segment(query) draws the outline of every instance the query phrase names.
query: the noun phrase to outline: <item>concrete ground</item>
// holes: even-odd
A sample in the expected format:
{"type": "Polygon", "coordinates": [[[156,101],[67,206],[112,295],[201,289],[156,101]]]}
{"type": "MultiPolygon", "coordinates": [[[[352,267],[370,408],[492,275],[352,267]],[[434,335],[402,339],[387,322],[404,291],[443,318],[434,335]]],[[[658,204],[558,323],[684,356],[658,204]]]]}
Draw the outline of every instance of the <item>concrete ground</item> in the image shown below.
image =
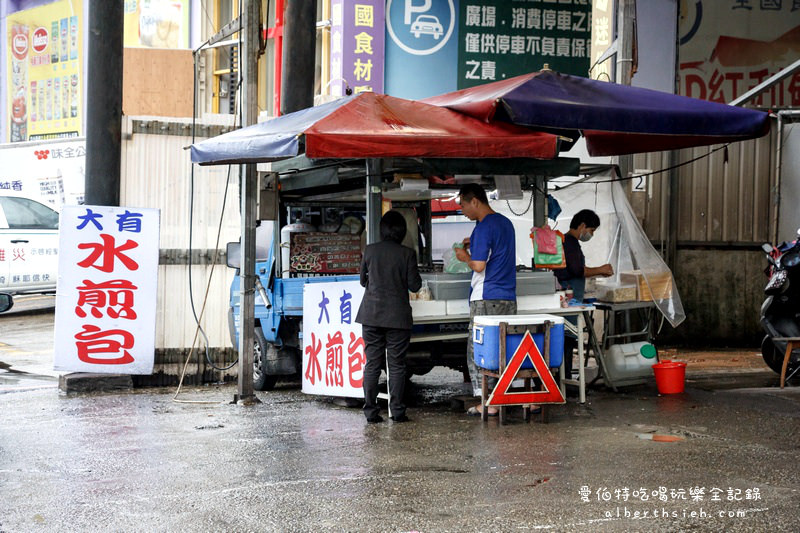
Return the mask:
{"type": "Polygon", "coordinates": [[[414,380],[416,404],[409,408],[410,423],[367,425],[359,409],[340,407],[330,399],[303,395],[293,383],[279,384],[277,391],[258,394],[261,404],[249,407],[232,404],[234,385],[191,388],[174,397],[175,390],[150,389],[118,394],[59,395],[53,378],[44,333],[53,314],[0,315],[0,495],[0,531],[505,531],[528,530],[579,531],[793,531],[800,529],[799,482],[800,386],[777,389],[777,376],[756,359],[755,350],[669,354],[690,362],[685,394],[659,396],[653,382],[613,391],[591,388],[584,406],[570,396],[566,405],[552,407],[550,423],[524,423],[515,411],[505,427],[492,419],[486,424],[453,409],[452,399],[465,391],[460,374],[441,368],[414,380]]]}

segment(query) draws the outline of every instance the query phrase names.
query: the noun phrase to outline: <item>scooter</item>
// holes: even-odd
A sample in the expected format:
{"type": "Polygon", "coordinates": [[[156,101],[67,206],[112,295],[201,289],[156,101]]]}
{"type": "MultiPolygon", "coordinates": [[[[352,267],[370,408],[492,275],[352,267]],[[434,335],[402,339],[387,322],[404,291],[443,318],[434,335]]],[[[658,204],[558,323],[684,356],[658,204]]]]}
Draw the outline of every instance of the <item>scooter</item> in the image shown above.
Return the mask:
{"type": "MultiPolygon", "coordinates": [[[[766,243],[761,246],[766,255],[769,265],[765,272],[770,279],[764,290],[766,298],[761,308],[761,324],[766,333],[761,345],[763,359],[772,370],[780,374],[785,354],[787,341],[774,341],[775,338],[796,337],[800,336],[800,228],[798,231],[797,240],[790,242],[785,242],[776,247],[766,243]]],[[[800,370],[800,354],[792,354],[787,369],[787,380],[800,370]]]]}

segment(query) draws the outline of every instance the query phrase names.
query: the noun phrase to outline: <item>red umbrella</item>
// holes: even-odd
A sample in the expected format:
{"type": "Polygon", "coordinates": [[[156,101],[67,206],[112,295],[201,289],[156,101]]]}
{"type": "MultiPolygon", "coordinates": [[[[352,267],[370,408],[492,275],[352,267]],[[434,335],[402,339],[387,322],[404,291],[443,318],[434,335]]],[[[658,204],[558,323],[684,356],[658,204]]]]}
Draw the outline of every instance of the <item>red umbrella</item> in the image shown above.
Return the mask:
{"type": "Polygon", "coordinates": [[[468,158],[524,158],[551,159],[558,155],[559,136],[505,123],[487,123],[458,112],[427,104],[374,93],[365,92],[322,105],[289,114],[197,143],[192,146],[192,161],[203,164],[242,163],[269,161],[296,156],[304,151],[308,158],[370,158],[393,157],[468,158]]]}

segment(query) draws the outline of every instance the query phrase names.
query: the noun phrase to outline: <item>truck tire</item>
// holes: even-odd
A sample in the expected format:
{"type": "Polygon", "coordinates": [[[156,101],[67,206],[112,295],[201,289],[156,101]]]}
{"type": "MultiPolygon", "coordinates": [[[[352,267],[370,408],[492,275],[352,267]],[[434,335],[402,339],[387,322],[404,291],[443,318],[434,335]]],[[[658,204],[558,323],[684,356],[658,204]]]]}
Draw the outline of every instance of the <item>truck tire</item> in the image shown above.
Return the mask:
{"type": "Polygon", "coordinates": [[[253,376],[254,390],[267,391],[273,390],[277,382],[278,377],[273,375],[268,375],[265,370],[267,351],[275,349],[273,345],[267,342],[260,327],[255,327],[254,332],[253,376]]]}

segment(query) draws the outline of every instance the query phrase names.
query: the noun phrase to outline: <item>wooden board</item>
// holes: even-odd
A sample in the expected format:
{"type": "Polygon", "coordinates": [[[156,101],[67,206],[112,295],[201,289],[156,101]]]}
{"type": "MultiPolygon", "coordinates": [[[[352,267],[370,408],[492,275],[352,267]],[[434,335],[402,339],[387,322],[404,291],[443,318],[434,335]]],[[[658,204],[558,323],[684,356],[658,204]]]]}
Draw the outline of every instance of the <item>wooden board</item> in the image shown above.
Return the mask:
{"type": "Polygon", "coordinates": [[[123,58],[123,114],[130,116],[192,117],[193,76],[192,69],[192,54],[190,50],[155,49],[145,48],[131,48],[125,47],[123,58]]]}

